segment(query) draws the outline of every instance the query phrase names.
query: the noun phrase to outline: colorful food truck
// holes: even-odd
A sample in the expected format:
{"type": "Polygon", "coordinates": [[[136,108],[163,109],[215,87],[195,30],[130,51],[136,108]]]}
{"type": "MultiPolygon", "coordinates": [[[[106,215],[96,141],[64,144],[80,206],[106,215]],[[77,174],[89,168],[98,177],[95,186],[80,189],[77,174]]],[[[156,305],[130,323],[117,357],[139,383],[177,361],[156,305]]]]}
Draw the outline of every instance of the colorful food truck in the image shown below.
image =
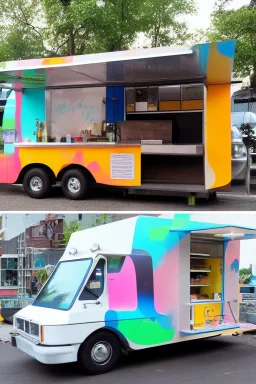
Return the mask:
{"type": "Polygon", "coordinates": [[[252,324],[240,324],[237,319],[238,309],[240,241],[256,238],[256,230],[228,225],[201,222],[184,217],[165,218],[140,216],[73,233],[61,260],[32,304],[24,308],[15,315],[14,322],[15,332],[12,338],[12,344],[44,364],[60,364],[78,361],[85,370],[93,374],[104,373],[113,368],[122,353],[158,346],[221,335],[227,332],[234,332],[246,329],[256,329],[252,324]]]}
{"type": "Polygon", "coordinates": [[[81,56],[38,59],[3,63],[0,72],[0,80],[12,85],[13,91],[9,97],[5,110],[3,125],[5,136],[4,154],[0,157],[0,183],[22,184],[28,195],[34,198],[45,198],[53,185],[60,182],[65,196],[71,199],[82,199],[88,197],[92,186],[97,183],[105,185],[123,187],[128,191],[151,190],[181,192],[192,194],[204,193],[208,195],[221,188],[227,189],[231,181],[231,79],[235,48],[235,41],[199,44],[191,48],[161,48],[87,55],[81,56]]]}

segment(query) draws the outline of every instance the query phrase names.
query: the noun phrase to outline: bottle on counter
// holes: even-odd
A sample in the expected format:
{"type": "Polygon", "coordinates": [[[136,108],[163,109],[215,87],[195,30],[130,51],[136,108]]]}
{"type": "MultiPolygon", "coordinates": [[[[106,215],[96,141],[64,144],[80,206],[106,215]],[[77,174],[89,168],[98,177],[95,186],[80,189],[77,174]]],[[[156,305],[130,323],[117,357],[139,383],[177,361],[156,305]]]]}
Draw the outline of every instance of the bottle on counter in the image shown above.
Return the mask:
{"type": "Polygon", "coordinates": [[[43,126],[42,139],[43,142],[48,142],[48,138],[46,124],[44,123],[42,123],[43,126]]]}
{"type": "Polygon", "coordinates": [[[71,143],[71,136],[72,135],[68,134],[66,136],[66,141],[67,143],[71,143]]]}

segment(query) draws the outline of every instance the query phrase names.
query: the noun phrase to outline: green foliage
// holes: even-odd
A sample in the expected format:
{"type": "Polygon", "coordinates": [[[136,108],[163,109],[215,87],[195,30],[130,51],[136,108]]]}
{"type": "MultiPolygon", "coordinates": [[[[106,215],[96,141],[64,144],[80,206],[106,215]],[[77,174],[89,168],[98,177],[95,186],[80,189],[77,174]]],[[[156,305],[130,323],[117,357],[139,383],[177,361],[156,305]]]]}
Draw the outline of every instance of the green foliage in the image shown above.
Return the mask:
{"type": "Polygon", "coordinates": [[[121,220],[121,216],[116,214],[99,214],[95,215],[95,218],[92,224],[92,227],[96,227],[97,226],[107,224],[116,221],[121,220]]]}
{"type": "Polygon", "coordinates": [[[256,7],[248,5],[236,10],[226,10],[226,2],[222,1],[221,5],[217,9],[213,14],[211,26],[207,33],[207,37],[209,41],[216,41],[232,39],[236,39],[236,51],[234,71],[237,76],[245,77],[251,75],[251,87],[256,89],[256,13],[256,7]]]}
{"type": "Polygon", "coordinates": [[[242,284],[249,284],[252,277],[252,273],[251,268],[246,268],[239,270],[239,283],[242,284]]]}
{"type": "Polygon", "coordinates": [[[148,39],[151,46],[161,46],[173,44],[183,44],[189,36],[187,32],[186,23],[179,20],[181,16],[194,12],[194,0],[65,0],[0,0],[1,33],[0,62],[11,60],[80,54],[128,49],[133,45],[140,33],[144,33],[148,39]]]}
{"type": "Polygon", "coordinates": [[[240,130],[243,136],[243,140],[246,147],[255,149],[256,145],[256,139],[254,134],[254,130],[251,124],[249,123],[245,124],[242,124],[240,128],[240,130]]]}
{"type": "Polygon", "coordinates": [[[64,220],[64,239],[65,245],[67,245],[72,234],[72,233],[77,232],[81,230],[80,224],[75,220],[74,220],[69,223],[66,223],[64,220]]]}
{"type": "Polygon", "coordinates": [[[185,44],[183,43],[192,36],[187,31],[187,23],[179,20],[180,16],[191,14],[195,12],[194,0],[148,0],[146,6],[143,11],[144,17],[144,25],[146,36],[150,39],[152,47],[176,45],[185,44]]]}
{"type": "Polygon", "coordinates": [[[38,280],[38,282],[42,285],[44,285],[47,280],[48,280],[48,276],[47,271],[42,269],[43,270],[40,270],[36,271],[36,276],[38,280]]]}

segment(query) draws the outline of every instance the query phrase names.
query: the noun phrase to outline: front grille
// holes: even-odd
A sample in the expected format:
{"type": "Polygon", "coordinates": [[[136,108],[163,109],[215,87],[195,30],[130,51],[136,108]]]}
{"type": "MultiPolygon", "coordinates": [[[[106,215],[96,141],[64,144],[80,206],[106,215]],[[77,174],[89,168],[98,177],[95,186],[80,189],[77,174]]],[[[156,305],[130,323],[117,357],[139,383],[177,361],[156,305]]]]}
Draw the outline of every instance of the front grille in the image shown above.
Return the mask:
{"type": "Polygon", "coordinates": [[[31,335],[35,336],[39,336],[39,325],[35,323],[31,322],[30,325],[30,331],[31,335]]]}
{"type": "Polygon", "coordinates": [[[23,331],[30,335],[35,337],[39,337],[40,333],[40,329],[39,325],[33,322],[19,318],[16,318],[16,326],[17,330],[23,331]]]}
{"type": "Polygon", "coordinates": [[[29,334],[30,332],[30,330],[29,321],[25,321],[25,332],[29,334]]]}
{"type": "Polygon", "coordinates": [[[20,330],[24,331],[24,320],[20,318],[16,318],[16,326],[18,330],[20,330]]]}

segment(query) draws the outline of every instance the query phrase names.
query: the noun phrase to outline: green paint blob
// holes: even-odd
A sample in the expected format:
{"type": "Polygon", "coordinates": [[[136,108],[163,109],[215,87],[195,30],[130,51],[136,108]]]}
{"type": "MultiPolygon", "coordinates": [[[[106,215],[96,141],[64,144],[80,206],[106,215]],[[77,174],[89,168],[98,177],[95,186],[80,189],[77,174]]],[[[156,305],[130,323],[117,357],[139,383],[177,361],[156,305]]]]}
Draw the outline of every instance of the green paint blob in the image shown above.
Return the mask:
{"type": "Polygon", "coordinates": [[[168,236],[170,229],[171,228],[166,226],[164,227],[154,228],[150,229],[149,234],[149,239],[152,241],[161,241],[166,240],[164,239],[168,236]]]}
{"type": "Polygon", "coordinates": [[[162,328],[160,324],[157,321],[153,322],[149,319],[137,319],[133,320],[124,320],[118,322],[118,330],[124,335],[127,340],[139,345],[143,345],[147,346],[160,344],[168,342],[172,340],[175,332],[173,328],[166,329],[162,328]]]}

